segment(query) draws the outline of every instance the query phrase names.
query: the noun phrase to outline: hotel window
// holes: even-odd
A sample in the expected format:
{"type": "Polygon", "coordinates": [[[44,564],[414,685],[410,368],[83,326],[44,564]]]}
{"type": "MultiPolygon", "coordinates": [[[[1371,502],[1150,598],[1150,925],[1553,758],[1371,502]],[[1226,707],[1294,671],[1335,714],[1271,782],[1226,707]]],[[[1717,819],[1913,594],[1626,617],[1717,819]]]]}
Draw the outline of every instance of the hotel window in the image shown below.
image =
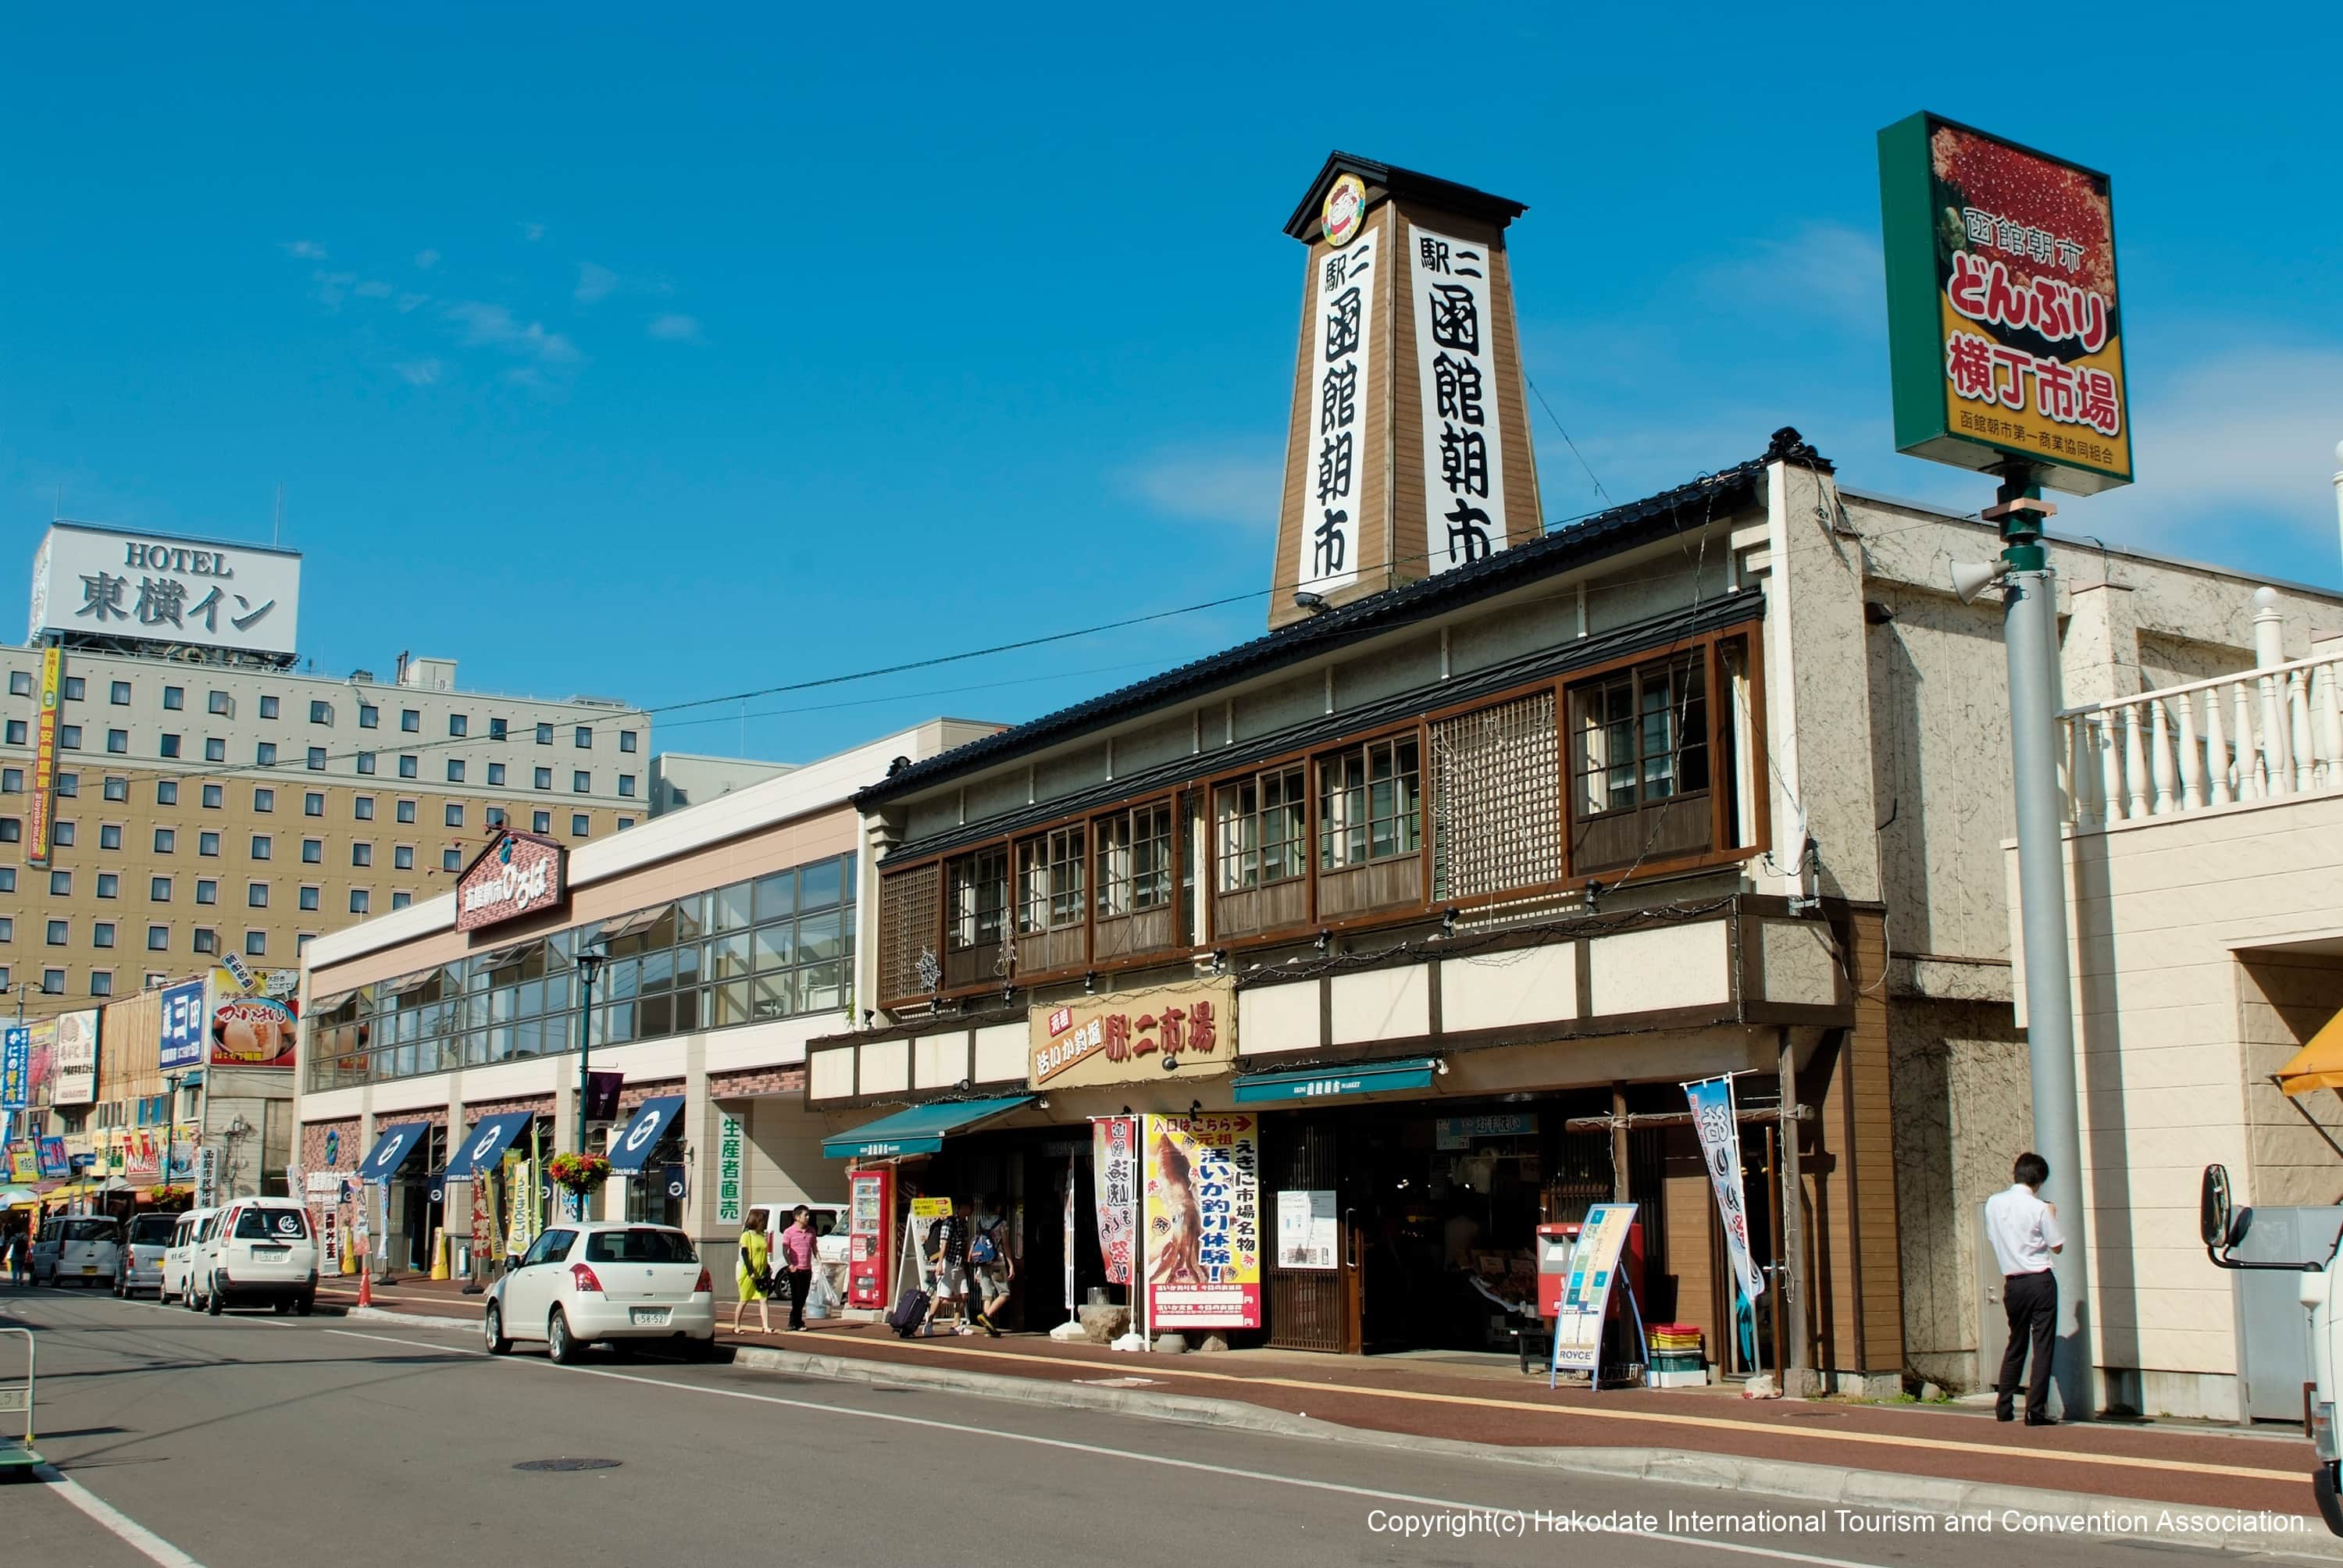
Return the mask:
{"type": "Polygon", "coordinates": [[[591,793],[591,774],[586,770],[574,770],[572,788],[574,793],[591,793]]]}
{"type": "Polygon", "coordinates": [[[265,719],[274,719],[278,718],[280,713],[279,698],[273,696],[262,696],[259,700],[259,717],[265,719]]]}
{"type": "Polygon", "coordinates": [[[207,762],[218,763],[226,761],[226,742],[224,739],[207,738],[205,741],[205,758],[207,762]]]}
{"type": "Polygon", "coordinates": [[[33,678],[28,670],[15,670],[9,673],[9,691],[11,696],[31,696],[33,692],[33,678]]]}
{"type": "Polygon", "coordinates": [[[446,772],[447,781],[455,782],[463,782],[466,779],[466,763],[464,759],[448,759],[446,763],[446,772]]]}
{"type": "Polygon", "coordinates": [[[149,951],[166,951],[169,948],[169,927],[166,925],[151,925],[147,928],[146,947],[149,951]]]}
{"type": "Polygon", "coordinates": [[[71,847],[75,843],[76,829],[75,822],[65,820],[53,822],[52,830],[52,843],[60,847],[71,847]]]}
{"type": "Polygon", "coordinates": [[[110,753],[126,754],[128,750],[128,737],[126,729],[109,729],[106,733],[106,749],[110,753]]]}
{"type": "Polygon", "coordinates": [[[113,974],[111,970],[92,970],[89,982],[89,994],[93,997],[109,997],[113,990],[113,974]]]}
{"type": "Polygon", "coordinates": [[[22,769],[16,768],[0,769],[0,793],[23,793],[25,786],[25,776],[22,769]]]}
{"type": "Polygon", "coordinates": [[[307,766],[311,770],[325,770],[327,767],[327,752],[325,748],[314,746],[307,749],[307,766]]]}
{"type": "Polygon", "coordinates": [[[63,697],[68,700],[82,700],[85,694],[85,681],[84,678],[68,676],[65,678],[63,686],[63,697]]]}
{"type": "Polygon", "coordinates": [[[0,917],[0,942],[8,942],[13,940],[13,917],[0,917]]]}
{"type": "Polygon", "coordinates": [[[402,799],[397,802],[395,813],[396,820],[402,824],[413,824],[417,820],[417,802],[413,799],[402,799]]]}
{"type": "Polygon", "coordinates": [[[618,776],[618,793],[620,798],[632,798],[636,791],[637,777],[631,774],[622,774],[618,776]]]}
{"type": "Polygon", "coordinates": [[[553,775],[550,767],[538,767],[534,769],[533,782],[536,789],[542,790],[548,790],[552,788],[553,775]]]}
{"type": "Polygon", "coordinates": [[[166,877],[155,877],[150,879],[150,901],[158,902],[169,902],[172,895],[172,879],[166,877]]]}
{"type": "Polygon", "coordinates": [[[212,714],[225,716],[230,712],[230,700],[227,693],[220,690],[210,690],[207,699],[207,711],[212,714]]]}
{"type": "Polygon", "coordinates": [[[116,945],[116,924],[110,921],[93,922],[92,934],[93,947],[109,949],[116,945]]]}
{"type": "Polygon", "coordinates": [[[490,718],[489,722],[489,738],[493,740],[502,741],[508,739],[508,721],[503,718],[490,718]]]}
{"type": "Polygon", "coordinates": [[[618,731],[618,741],[619,750],[623,753],[632,753],[638,750],[638,732],[631,729],[618,731]]]}
{"type": "Polygon", "coordinates": [[[448,717],[448,737],[453,738],[467,738],[468,731],[468,716],[461,713],[451,713],[448,717]]]}
{"type": "Polygon", "coordinates": [[[56,793],[63,797],[76,797],[78,793],[78,777],[77,773],[65,772],[56,775],[56,793]]]}
{"type": "Polygon", "coordinates": [[[403,732],[420,732],[420,710],[404,709],[401,715],[400,728],[403,732]]]}
{"type": "Polygon", "coordinates": [[[1710,850],[1714,838],[1704,651],[1650,663],[1574,687],[1569,691],[1572,769],[1570,869],[1574,875],[1669,859],[1710,850]]]}
{"type": "Polygon", "coordinates": [[[158,828],[154,830],[154,851],[159,853],[171,853],[175,851],[176,842],[176,834],[174,829],[164,828],[158,828]]]}
{"type": "Polygon", "coordinates": [[[356,771],[362,776],[373,776],[377,770],[377,755],[371,751],[360,751],[356,758],[356,771]]]}
{"type": "Polygon", "coordinates": [[[461,869],[461,861],[460,851],[455,849],[447,849],[442,851],[442,869],[452,872],[461,869]]]}
{"type": "Polygon", "coordinates": [[[316,839],[304,839],[302,841],[301,859],[304,864],[322,864],[322,840],[316,839]]]}
{"type": "Polygon", "coordinates": [[[275,742],[261,741],[256,744],[256,765],[264,767],[274,766],[277,760],[277,748],[275,742]]]}
{"type": "Polygon", "coordinates": [[[107,801],[126,802],[128,799],[128,780],[126,777],[108,775],[104,779],[102,789],[103,799],[107,801]]]}
{"type": "Polygon", "coordinates": [[[216,930],[207,928],[196,930],[193,934],[193,950],[199,955],[215,954],[218,950],[217,934],[216,930]]]}
{"type": "Polygon", "coordinates": [[[550,722],[536,724],[535,730],[535,739],[537,744],[548,746],[554,743],[554,727],[550,722]]]}
{"type": "Polygon", "coordinates": [[[247,957],[266,957],[266,936],[263,930],[247,930],[245,937],[245,952],[247,957]]]}
{"type": "Polygon", "coordinates": [[[541,834],[550,833],[551,829],[551,815],[549,811],[538,810],[532,814],[532,830],[541,834]]]}
{"type": "Polygon", "coordinates": [[[5,721],[5,743],[14,746],[22,746],[27,744],[27,725],[25,720],[12,719],[5,721]]]}
{"type": "Polygon", "coordinates": [[[272,840],[267,835],[254,835],[250,842],[250,859],[257,860],[266,860],[272,858],[272,840]]]}
{"type": "Polygon", "coordinates": [[[0,892],[15,892],[16,885],[16,872],[15,867],[0,866],[0,892]]]}
{"type": "Polygon", "coordinates": [[[49,872],[49,892],[55,896],[70,896],[72,889],[72,874],[69,870],[55,869],[49,872]]]}
{"type": "Polygon", "coordinates": [[[22,823],[20,819],[14,817],[0,817],[0,842],[10,843],[20,842],[22,839],[22,823]]]}
{"type": "Polygon", "coordinates": [[[255,789],[253,799],[253,810],[258,813],[273,813],[274,806],[274,790],[270,789],[262,788],[255,789]]]}
{"type": "Polygon", "coordinates": [[[42,990],[53,995],[65,995],[66,985],[66,970],[62,968],[45,968],[42,972],[42,990]]]}
{"type": "Polygon", "coordinates": [[[317,911],[320,908],[320,888],[313,885],[302,885],[298,891],[298,909],[303,911],[317,911]]]}
{"type": "Polygon", "coordinates": [[[358,711],[358,720],[361,728],[369,729],[379,728],[379,709],[377,705],[361,703],[358,711]]]}
{"type": "Polygon", "coordinates": [[[45,933],[47,945],[55,946],[69,945],[68,922],[63,920],[54,920],[46,922],[45,933]]]}
{"type": "Polygon", "coordinates": [[[373,846],[369,843],[361,842],[353,844],[351,864],[355,867],[370,867],[372,863],[372,851],[373,846]]]}
{"type": "Polygon", "coordinates": [[[413,754],[402,754],[398,760],[398,777],[411,779],[418,777],[418,759],[413,754]]]}
{"type": "Polygon", "coordinates": [[[370,898],[368,890],[361,889],[352,889],[349,894],[349,912],[361,915],[368,912],[369,909],[370,898]]]}
{"type": "Polygon", "coordinates": [[[261,881],[247,884],[247,908],[266,908],[268,903],[268,884],[261,881]]]}
{"type": "Polygon", "coordinates": [[[593,733],[590,726],[576,726],[574,732],[574,744],[576,749],[591,749],[593,733]]]}
{"type": "Polygon", "coordinates": [[[490,807],[486,809],[485,816],[486,825],[492,829],[506,827],[508,819],[507,810],[500,807],[490,807]]]}
{"type": "Polygon", "coordinates": [[[332,721],[332,709],[330,703],[320,699],[312,699],[309,709],[309,721],[314,725],[329,725],[332,721]]]}
{"type": "Polygon", "coordinates": [[[413,869],[415,852],[412,846],[401,845],[394,847],[394,869],[404,870],[413,869]]]}
{"type": "Polygon", "coordinates": [[[444,825],[452,828],[460,828],[464,825],[465,808],[461,803],[450,802],[444,807],[444,825]]]}
{"type": "Polygon", "coordinates": [[[353,804],[354,819],[357,820],[373,820],[375,816],[375,799],[369,796],[361,796],[354,799],[353,804]]]}
{"type": "Polygon", "coordinates": [[[410,907],[412,900],[412,894],[405,890],[395,890],[391,896],[390,907],[394,911],[410,907]]]}
{"type": "Polygon", "coordinates": [[[218,882],[213,879],[197,879],[195,887],[195,900],[197,905],[215,905],[217,901],[218,882]]]}
{"type": "Polygon", "coordinates": [[[163,706],[166,710],[183,710],[185,706],[185,695],[183,687],[166,685],[164,689],[164,698],[163,706]]]}
{"type": "Polygon", "coordinates": [[[582,839],[588,837],[590,829],[589,819],[585,813],[572,814],[569,831],[572,837],[582,839]]]}
{"type": "Polygon", "coordinates": [[[198,853],[200,857],[217,857],[220,853],[220,835],[216,831],[199,832],[198,853]]]}
{"type": "Polygon", "coordinates": [[[126,706],[131,702],[131,686],[128,681],[116,680],[110,683],[110,700],[114,705],[126,706]]]}
{"type": "Polygon", "coordinates": [[[506,782],[506,765],[500,762],[492,762],[488,765],[487,780],[490,787],[503,787],[506,782]]]}
{"type": "Polygon", "coordinates": [[[102,900],[113,900],[118,898],[119,874],[111,872],[101,872],[96,879],[96,896],[102,900]]]}
{"type": "Polygon", "coordinates": [[[325,799],[322,792],[304,792],[304,816],[321,819],[325,813],[325,799]]]}
{"type": "Polygon", "coordinates": [[[120,824],[101,824],[99,846],[102,849],[119,849],[122,846],[122,829],[120,824]]]}
{"type": "Polygon", "coordinates": [[[618,830],[624,830],[632,827],[636,824],[636,818],[621,816],[617,819],[616,827],[618,830]]]}
{"type": "Polygon", "coordinates": [[[83,735],[82,727],[77,725],[60,725],[59,729],[59,746],[66,749],[81,749],[83,735]]]}
{"type": "Polygon", "coordinates": [[[224,786],[213,782],[201,786],[200,796],[201,806],[207,809],[224,809],[224,786]]]}

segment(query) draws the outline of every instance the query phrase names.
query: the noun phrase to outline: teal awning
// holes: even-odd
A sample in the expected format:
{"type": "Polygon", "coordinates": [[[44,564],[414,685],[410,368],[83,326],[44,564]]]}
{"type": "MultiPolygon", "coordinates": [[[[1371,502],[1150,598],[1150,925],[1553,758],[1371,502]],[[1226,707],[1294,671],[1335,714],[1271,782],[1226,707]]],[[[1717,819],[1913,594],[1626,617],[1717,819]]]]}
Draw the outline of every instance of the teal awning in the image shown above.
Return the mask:
{"type": "Polygon", "coordinates": [[[855,1129],[825,1137],[822,1151],[828,1158],[870,1159],[939,1152],[947,1135],[960,1132],[1031,1103],[1037,1096],[1024,1094],[995,1098],[935,1102],[902,1111],[855,1129]]]}
{"type": "Polygon", "coordinates": [[[1256,1104],[1335,1098],[1429,1088],[1441,1069],[1438,1058],[1411,1058],[1338,1067],[1247,1074],[1233,1079],[1233,1098],[1236,1104],[1256,1104]]]}

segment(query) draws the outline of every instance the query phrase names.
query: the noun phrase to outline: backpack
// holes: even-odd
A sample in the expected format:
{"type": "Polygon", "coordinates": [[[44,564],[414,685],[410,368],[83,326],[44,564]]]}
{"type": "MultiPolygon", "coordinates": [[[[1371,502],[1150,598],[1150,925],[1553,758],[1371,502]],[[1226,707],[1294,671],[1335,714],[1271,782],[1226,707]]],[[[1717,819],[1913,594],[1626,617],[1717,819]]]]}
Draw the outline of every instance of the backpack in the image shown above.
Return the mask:
{"type": "Polygon", "coordinates": [[[996,1236],[998,1224],[979,1230],[969,1248],[969,1258],[971,1262],[980,1265],[990,1265],[998,1261],[1000,1254],[996,1236]]]}
{"type": "Polygon", "coordinates": [[[887,1319],[888,1325],[901,1338],[908,1339],[914,1336],[926,1318],[930,1303],[930,1294],[914,1284],[905,1289],[887,1319]]]}

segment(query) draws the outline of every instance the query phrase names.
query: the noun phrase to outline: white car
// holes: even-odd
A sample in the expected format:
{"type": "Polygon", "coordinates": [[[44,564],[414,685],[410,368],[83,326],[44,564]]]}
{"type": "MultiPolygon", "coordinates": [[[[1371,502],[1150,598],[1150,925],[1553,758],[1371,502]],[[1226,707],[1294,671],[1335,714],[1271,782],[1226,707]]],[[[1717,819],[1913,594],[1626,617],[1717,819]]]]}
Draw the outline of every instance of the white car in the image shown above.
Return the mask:
{"type": "Polygon", "coordinates": [[[486,1346],[492,1354],[508,1354],[516,1341],[544,1342],[552,1361],[568,1365],[592,1342],[628,1341],[679,1342],[686,1353],[701,1358],[713,1353],[716,1313],[710,1273],[683,1231],[665,1226],[594,1221],[559,1225],[542,1233],[527,1253],[489,1288],[483,1318],[486,1346]]]}
{"type": "Polygon", "coordinates": [[[126,1298],[152,1289],[161,1295],[164,1260],[176,1224],[176,1216],[160,1213],[146,1213],[133,1216],[118,1256],[113,1284],[115,1295],[126,1298]]]}
{"type": "Polygon", "coordinates": [[[305,1205],[290,1197],[241,1199],[225,1208],[211,1229],[208,1243],[200,1243],[195,1290],[205,1311],[216,1317],[228,1306],[266,1302],[280,1313],[294,1310],[307,1316],[313,1311],[318,1278],[319,1251],[305,1205]]]}
{"type": "Polygon", "coordinates": [[[118,1221],[107,1217],[78,1216],[49,1220],[35,1239],[31,1256],[32,1282],[55,1285],[76,1282],[86,1285],[111,1284],[117,1268],[122,1231],[118,1221]]]}
{"type": "Polygon", "coordinates": [[[170,1241],[165,1252],[158,1300],[163,1302],[184,1301],[192,1308],[196,1303],[193,1283],[196,1278],[200,1239],[205,1235],[206,1227],[216,1223],[219,1211],[216,1208],[198,1208],[177,1215],[170,1241]]]}

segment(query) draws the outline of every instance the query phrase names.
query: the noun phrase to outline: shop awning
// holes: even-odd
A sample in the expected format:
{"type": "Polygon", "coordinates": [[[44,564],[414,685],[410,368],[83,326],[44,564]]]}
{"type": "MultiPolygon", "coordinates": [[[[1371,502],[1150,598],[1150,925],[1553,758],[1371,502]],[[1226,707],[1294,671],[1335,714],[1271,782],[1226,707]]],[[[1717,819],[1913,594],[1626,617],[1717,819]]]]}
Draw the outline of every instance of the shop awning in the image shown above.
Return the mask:
{"type": "Polygon", "coordinates": [[[519,1132],[534,1120],[532,1112],[518,1111],[487,1117],[471,1126],[449,1160],[442,1180],[468,1180],[476,1168],[495,1162],[519,1132]]]}
{"type": "Polygon", "coordinates": [[[856,1129],[825,1137],[822,1149],[826,1157],[867,1159],[938,1152],[947,1135],[960,1132],[1031,1103],[1036,1096],[1023,1094],[987,1099],[936,1102],[905,1110],[856,1129]]]}
{"type": "Polygon", "coordinates": [[[1439,1058],[1411,1058],[1337,1067],[1246,1074],[1232,1080],[1234,1103],[1248,1104],[1344,1097],[1429,1088],[1440,1070],[1439,1058]]]}
{"type": "Polygon", "coordinates": [[[390,1179],[405,1163],[421,1143],[428,1129],[425,1122],[393,1125],[381,1131],[377,1143],[357,1170],[361,1181],[385,1181],[390,1179]]]}
{"type": "Polygon", "coordinates": [[[2287,1096],[2298,1096],[2323,1089],[2343,1089],[2343,1011],[2328,1020],[2298,1052],[2277,1071],[2280,1088],[2287,1096]]]}
{"type": "Polygon", "coordinates": [[[630,1174],[639,1172],[659,1144],[685,1101],[682,1095],[655,1097],[646,1100],[620,1134],[611,1141],[608,1157],[613,1172],[630,1174]]]}

